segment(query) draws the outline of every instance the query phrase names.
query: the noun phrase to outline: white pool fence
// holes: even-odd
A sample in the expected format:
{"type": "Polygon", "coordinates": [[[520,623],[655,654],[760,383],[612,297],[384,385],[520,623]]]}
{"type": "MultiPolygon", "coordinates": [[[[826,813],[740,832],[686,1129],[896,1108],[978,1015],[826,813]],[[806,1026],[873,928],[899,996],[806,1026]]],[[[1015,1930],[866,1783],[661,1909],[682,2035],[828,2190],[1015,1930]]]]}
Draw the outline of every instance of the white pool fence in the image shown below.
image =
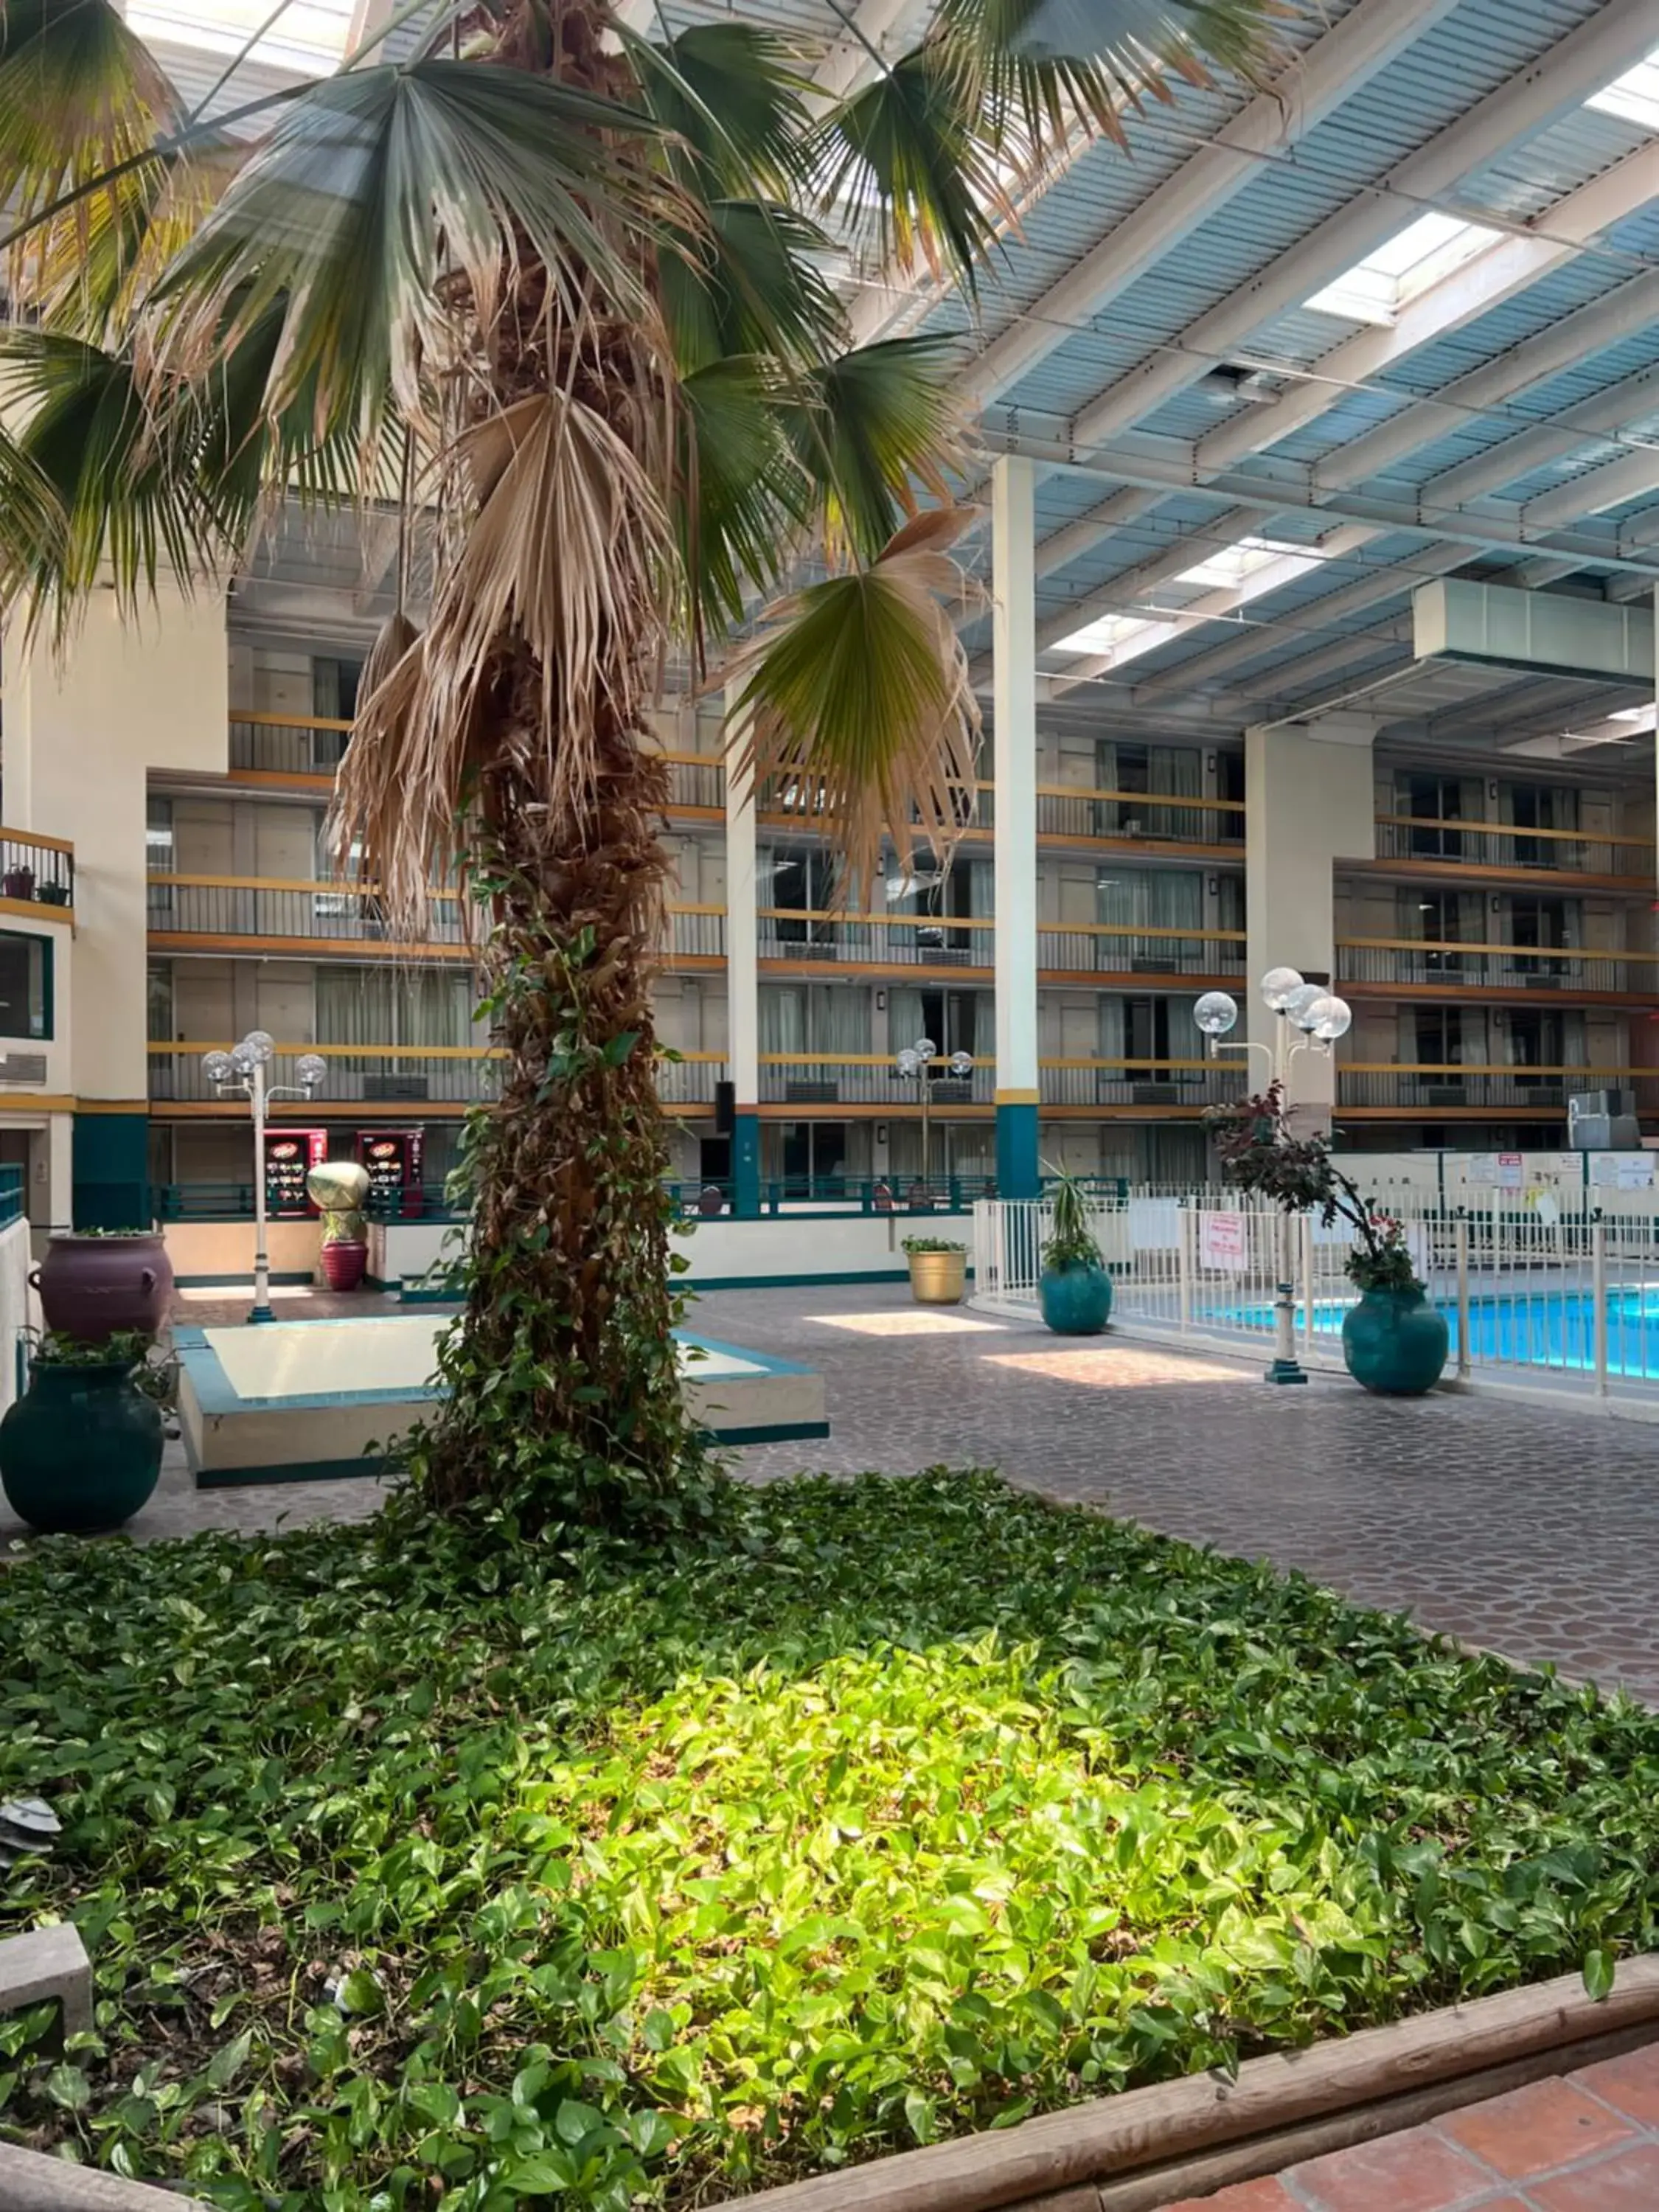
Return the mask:
{"type": "MultiPolygon", "coordinates": [[[[1568,1212],[1550,1200],[1528,1207],[1407,1211],[1392,1202],[1431,1300],[1446,1314],[1452,1338],[1448,1376],[1581,1392],[1604,1401],[1653,1393],[1659,1411],[1659,1224],[1650,1213],[1568,1212]]],[[[1217,1189],[1184,1193],[1153,1188],[1103,1197],[1091,1207],[1091,1225],[1115,1279],[1114,1323],[1131,1334],[1168,1337],[1202,1346],[1272,1356],[1281,1232],[1278,1209],[1217,1189]]],[[[1305,1365],[1340,1367],[1342,1316],[1357,1295],[1345,1272],[1351,1232],[1309,1213],[1294,1218],[1291,1237],[1297,1354],[1305,1365]]],[[[975,1206],[975,1304],[1018,1314],[1037,1310],[1042,1249],[1052,1228],[1049,1204],[981,1200],[975,1206]]]]}

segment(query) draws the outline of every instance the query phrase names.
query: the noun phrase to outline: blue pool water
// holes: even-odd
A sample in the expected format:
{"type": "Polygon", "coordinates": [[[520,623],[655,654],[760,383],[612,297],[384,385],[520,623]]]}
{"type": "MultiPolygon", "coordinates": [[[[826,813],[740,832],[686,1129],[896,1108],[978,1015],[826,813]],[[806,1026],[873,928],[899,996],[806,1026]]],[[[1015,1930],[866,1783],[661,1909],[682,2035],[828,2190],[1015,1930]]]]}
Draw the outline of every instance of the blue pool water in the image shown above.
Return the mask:
{"type": "MultiPolygon", "coordinates": [[[[1575,1370],[1594,1368],[1594,1302],[1590,1291],[1538,1291],[1472,1297],[1470,1304],[1470,1354],[1474,1359],[1575,1370]]],[[[1618,1376],[1659,1377],[1659,1285],[1644,1285],[1607,1293],[1608,1372],[1618,1376]]],[[[1270,1328],[1274,1311],[1269,1304],[1209,1309],[1216,1320],[1270,1328]]],[[[1312,1322],[1316,1336],[1339,1334],[1349,1301],[1316,1301],[1312,1322]]],[[[1437,1302],[1449,1323],[1453,1356],[1458,1350],[1459,1319],[1454,1302],[1437,1302]]],[[[1297,1304],[1297,1328],[1304,1326],[1303,1307],[1297,1304]]]]}

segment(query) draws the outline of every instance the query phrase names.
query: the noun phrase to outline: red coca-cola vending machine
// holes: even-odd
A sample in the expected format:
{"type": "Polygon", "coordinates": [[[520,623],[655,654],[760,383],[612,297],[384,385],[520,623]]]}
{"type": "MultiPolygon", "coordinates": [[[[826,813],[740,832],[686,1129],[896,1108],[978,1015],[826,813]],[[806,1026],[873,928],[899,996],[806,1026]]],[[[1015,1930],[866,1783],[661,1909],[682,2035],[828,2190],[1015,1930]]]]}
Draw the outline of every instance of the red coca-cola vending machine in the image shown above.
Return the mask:
{"type": "Polygon", "coordinates": [[[422,1182],[423,1131],[417,1129],[358,1131],[356,1141],[357,1157],[369,1174],[369,1208],[381,1217],[416,1217],[423,1211],[422,1182]]]}
{"type": "Polygon", "coordinates": [[[264,1139],[264,1168],[267,1215],[272,1218],[295,1218],[315,1215],[317,1209],[308,1196],[307,1178],[310,1168],[323,1162],[327,1157],[327,1134],[325,1128],[267,1128],[264,1139]]]}

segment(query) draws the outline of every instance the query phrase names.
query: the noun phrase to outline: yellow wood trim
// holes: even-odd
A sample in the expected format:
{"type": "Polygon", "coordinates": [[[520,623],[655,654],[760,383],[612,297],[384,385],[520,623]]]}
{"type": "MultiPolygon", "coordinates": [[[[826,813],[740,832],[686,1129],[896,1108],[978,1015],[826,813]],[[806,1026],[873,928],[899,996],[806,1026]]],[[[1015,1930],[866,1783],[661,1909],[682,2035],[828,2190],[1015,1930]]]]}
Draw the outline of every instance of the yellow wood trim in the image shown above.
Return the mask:
{"type": "Polygon", "coordinates": [[[662,760],[672,763],[708,767],[724,774],[726,763],[724,754],[708,754],[679,749],[661,748],[649,750],[646,755],[647,758],[662,760]]]}
{"type": "Polygon", "coordinates": [[[999,1089],[994,1093],[995,1105],[1041,1105],[1041,1094],[1037,1089],[1016,1087],[1008,1089],[999,1089]]]}
{"type": "Polygon", "coordinates": [[[307,730],[324,729],[349,732],[356,726],[350,720],[315,715],[306,717],[280,714],[266,711],[233,709],[227,718],[231,724],[243,723],[261,726],[307,730]]]}
{"type": "MultiPolygon", "coordinates": [[[[439,1118],[460,1118],[471,1111],[479,1101],[409,1101],[395,1102],[330,1101],[319,1098],[302,1104],[305,1119],[349,1119],[408,1124],[412,1118],[426,1121],[439,1118]]],[[[152,1120],[162,1121],[201,1118],[224,1118],[239,1114],[245,1123],[247,1113],[246,1101],[234,1099],[228,1101],[149,1101],[145,1108],[152,1120]]],[[[278,1102],[284,1110],[291,1107],[299,1111],[295,1102],[278,1102]]]]}
{"type": "Polygon", "coordinates": [[[75,849],[73,842],[37,833],[0,826],[0,839],[72,856],[75,849]]]}
{"type": "Polygon", "coordinates": [[[726,905],[709,903],[671,903],[665,905],[665,911],[671,915],[696,915],[725,916],[727,911],[726,905]]]}
{"type": "Polygon", "coordinates": [[[1508,954],[1522,957],[1571,962],[1588,960],[1620,960],[1659,963],[1659,952],[1629,951],[1621,949],[1540,947],[1504,944],[1385,939],[1338,939],[1334,941],[1338,951],[1377,949],[1395,951],[1508,954]]]}
{"type": "Polygon", "coordinates": [[[1651,847],[1652,839],[1627,834],[1598,830],[1544,829],[1475,819],[1447,819],[1382,813],[1374,818],[1380,823],[1423,829],[1439,829],[1477,834],[1492,834],[1513,839],[1531,838],[1621,846],[1632,848],[1651,847]]]}
{"type": "Polygon", "coordinates": [[[147,937],[151,950],[186,952],[223,952],[229,955],[265,954],[288,959],[403,960],[416,963],[434,960],[471,962],[474,948],[462,943],[431,941],[410,945],[380,939],[321,939],[156,929],[152,924],[147,937]]]}
{"type": "Polygon", "coordinates": [[[142,1103],[131,1108],[102,1108],[95,1104],[83,1104],[70,1095],[21,1091],[0,1091],[0,1112],[9,1113],[25,1110],[48,1113],[106,1110],[137,1111],[146,1110],[142,1103]]]}
{"type": "MultiPolygon", "coordinates": [[[[328,878],[264,878],[237,875],[215,875],[149,871],[146,878],[148,884],[166,887],[198,887],[284,892],[376,900],[381,896],[378,884],[328,878]]],[[[427,898],[434,902],[459,902],[463,895],[459,887],[428,887],[427,898]]]]}
{"type": "MultiPolygon", "coordinates": [[[[1243,814],[1248,811],[1247,803],[1204,796],[1141,792],[1133,793],[1094,787],[1041,783],[1035,786],[1035,796],[1184,807],[1195,807],[1243,814]]],[[[994,793],[996,787],[994,781],[975,780],[975,791],[994,793]]]]}
{"type": "Polygon", "coordinates": [[[57,923],[73,925],[75,917],[73,906],[58,906],[42,902],[16,900],[0,896],[0,914],[33,920],[44,916],[57,923]]]}
{"type": "Polygon", "coordinates": [[[88,1115],[148,1113],[149,1103],[147,1098],[124,1100],[90,1099],[81,1097],[70,1102],[75,1111],[88,1115]]]}

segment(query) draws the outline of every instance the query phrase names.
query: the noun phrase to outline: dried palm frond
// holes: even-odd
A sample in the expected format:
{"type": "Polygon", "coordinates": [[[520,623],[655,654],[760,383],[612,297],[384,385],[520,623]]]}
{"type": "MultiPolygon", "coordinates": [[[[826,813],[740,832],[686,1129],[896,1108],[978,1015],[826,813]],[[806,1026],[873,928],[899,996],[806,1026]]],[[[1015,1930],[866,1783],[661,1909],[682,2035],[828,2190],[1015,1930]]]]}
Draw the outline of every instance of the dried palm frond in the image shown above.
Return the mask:
{"type": "Polygon", "coordinates": [[[357,836],[396,921],[423,926],[429,872],[450,856],[456,817],[474,773],[473,733],[482,702],[502,676],[501,639],[519,641],[538,670],[539,716],[518,718],[509,745],[546,748],[546,758],[516,762],[545,796],[551,815],[580,818],[596,774],[596,736],[601,716],[623,729],[635,727],[662,635],[665,574],[673,561],[673,540],[663,502],[641,461],[612,426],[578,398],[556,390],[526,397],[463,435],[478,501],[477,514],[434,598],[428,627],[365,696],[341,773],[334,820],[336,843],[357,836]]]}

